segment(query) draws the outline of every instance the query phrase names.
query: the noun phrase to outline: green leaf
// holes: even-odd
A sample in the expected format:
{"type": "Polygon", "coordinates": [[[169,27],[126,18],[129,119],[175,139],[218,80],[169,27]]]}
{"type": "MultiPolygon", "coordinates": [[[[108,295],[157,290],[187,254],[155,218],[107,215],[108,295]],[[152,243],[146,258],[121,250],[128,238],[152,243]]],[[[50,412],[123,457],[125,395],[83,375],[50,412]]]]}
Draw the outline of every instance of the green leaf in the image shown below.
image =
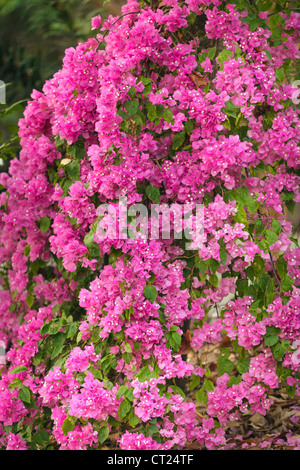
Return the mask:
{"type": "Polygon", "coordinates": [[[218,375],[220,376],[226,373],[230,375],[234,369],[234,365],[228,358],[231,352],[227,349],[221,349],[220,354],[220,355],[217,361],[218,369],[218,375]]]}
{"type": "Polygon", "coordinates": [[[26,403],[31,403],[31,393],[29,388],[24,386],[23,385],[23,389],[22,387],[19,393],[19,396],[22,401],[26,403]]]}
{"type": "Polygon", "coordinates": [[[228,387],[232,387],[233,385],[238,384],[240,383],[242,379],[241,375],[237,376],[233,376],[229,378],[228,383],[227,382],[228,387]]]}
{"type": "Polygon", "coordinates": [[[108,425],[104,425],[106,426],[102,426],[98,432],[98,440],[100,444],[103,444],[107,439],[109,435],[109,429],[108,425]]]}
{"type": "Polygon", "coordinates": [[[211,258],[209,261],[209,267],[213,272],[214,273],[216,272],[220,265],[219,261],[214,259],[215,258],[211,258]]]}
{"type": "Polygon", "coordinates": [[[268,229],[266,232],[265,236],[267,241],[269,245],[273,245],[278,239],[278,238],[277,234],[273,231],[268,229]]]}
{"type": "Polygon", "coordinates": [[[132,428],[136,427],[139,423],[140,422],[140,418],[135,415],[134,410],[133,408],[132,408],[128,417],[128,419],[129,423],[132,428]]]}
{"type": "Polygon", "coordinates": [[[74,430],[76,423],[76,417],[74,420],[74,417],[68,417],[64,419],[62,426],[62,430],[64,435],[65,435],[69,434],[67,433],[74,430]]]}
{"type": "Polygon", "coordinates": [[[235,222],[244,224],[247,228],[248,223],[247,220],[247,216],[245,211],[243,207],[239,204],[237,206],[237,212],[233,219],[235,222]]]}
{"type": "Polygon", "coordinates": [[[211,274],[209,278],[209,282],[215,287],[219,286],[218,285],[218,276],[215,274],[211,274]]]}
{"type": "Polygon", "coordinates": [[[17,366],[17,367],[8,372],[9,373],[20,373],[28,370],[27,367],[23,366],[17,366]]]}
{"type": "Polygon", "coordinates": [[[80,164],[79,160],[73,160],[65,167],[68,175],[68,176],[74,180],[79,180],[80,176],[80,164]]]}
{"type": "Polygon", "coordinates": [[[134,86],[131,86],[127,92],[127,95],[131,98],[133,98],[135,96],[136,92],[136,90],[134,86]]]}
{"type": "Polygon", "coordinates": [[[278,343],[279,339],[279,336],[277,335],[267,335],[266,337],[265,335],[264,341],[267,346],[273,346],[278,343]]]}
{"type": "Polygon", "coordinates": [[[152,122],[156,119],[157,115],[157,109],[155,105],[150,102],[148,102],[146,106],[147,111],[147,115],[150,122],[152,122]]]}
{"type": "Polygon", "coordinates": [[[288,395],[290,398],[294,398],[296,391],[297,388],[296,385],[291,386],[287,385],[286,387],[286,391],[288,395]]]}
{"type": "Polygon", "coordinates": [[[143,91],[143,95],[148,96],[148,95],[151,91],[152,87],[152,80],[150,78],[146,77],[140,77],[140,81],[143,83],[144,87],[143,91]]]}
{"type": "Polygon", "coordinates": [[[181,131],[181,132],[175,134],[173,140],[172,144],[172,148],[175,150],[178,150],[182,145],[184,143],[186,134],[185,131],[181,131]]]}
{"type": "Polygon", "coordinates": [[[172,390],[174,394],[178,394],[184,399],[182,400],[186,400],[186,398],[185,394],[181,388],[175,385],[171,385],[170,387],[172,390]]]}
{"type": "Polygon", "coordinates": [[[127,415],[130,411],[131,410],[131,406],[130,402],[129,402],[125,399],[120,403],[118,411],[118,416],[121,421],[124,420],[127,415]]]}
{"type": "Polygon", "coordinates": [[[204,402],[204,401],[206,397],[207,399],[206,394],[203,388],[202,388],[196,392],[195,396],[198,402],[200,403],[204,402]]]}
{"type": "Polygon", "coordinates": [[[29,309],[31,308],[34,302],[34,298],[32,294],[30,293],[29,293],[26,298],[26,303],[29,309]]]}
{"type": "Polygon", "coordinates": [[[76,143],[71,145],[67,147],[67,153],[72,157],[76,159],[83,159],[85,156],[85,148],[83,143],[79,142],[76,143]]]}
{"type": "Polygon", "coordinates": [[[32,441],[39,446],[42,447],[48,444],[49,442],[49,434],[43,429],[39,429],[37,433],[33,433],[32,436],[32,441]]]}
{"type": "Polygon", "coordinates": [[[22,383],[21,379],[16,378],[12,380],[8,386],[10,388],[17,388],[22,386],[23,385],[23,381],[22,383]]]}
{"type": "Polygon", "coordinates": [[[129,117],[134,116],[137,112],[139,108],[139,101],[134,99],[135,100],[126,101],[124,105],[128,113],[129,117]]]}
{"type": "Polygon", "coordinates": [[[217,60],[220,65],[223,65],[225,61],[227,61],[232,57],[233,51],[225,49],[223,49],[223,51],[218,55],[217,60]]]}
{"type": "Polygon", "coordinates": [[[220,258],[220,264],[224,266],[226,265],[227,257],[227,252],[225,248],[226,247],[220,246],[219,254],[220,258]]]}
{"type": "Polygon", "coordinates": [[[124,384],[120,386],[116,394],[116,398],[118,399],[122,397],[125,393],[127,390],[128,389],[126,384],[124,384]]]}
{"type": "Polygon", "coordinates": [[[272,222],[272,226],[274,231],[276,234],[277,235],[279,235],[281,232],[282,228],[280,222],[276,219],[275,218],[272,222]]]}
{"type": "Polygon", "coordinates": [[[268,51],[264,51],[269,60],[272,60],[272,56],[270,52],[268,51]]]}
{"type": "Polygon", "coordinates": [[[213,382],[209,380],[205,380],[203,386],[204,390],[208,392],[214,390],[214,386],[213,382]]]}
{"type": "Polygon", "coordinates": [[[175,120],[174,119],[173,114],[171,110],[167,108],[164,108],[163,116],[166,122],[173,124],[174,124],[175,120]]]}
{"type": "Polygon", "coordinates": [[[111,416],[109,416],[108,423],[109,425],[119,427],[123,424],[122,423],[113,417],[111,416]]]}
{"type": "Polygon", "coordinates": [[[198,375],[193,374],[191,375],[190,388],[191,390],[195,388],[199,385],[200,381],[200,376],[198,375]]]}
{"type": "Polygon", "coordinates": [[[159,188],[156,187],[151,185],[148,185],[146,188],[146,194],[149,199],[155,203],[159,204],[160,202],[160,192],[159,188]]]}
{"type": "Polygon", "coordinates": [[[30,251],[31,251],[31,247],[30,245],[26,245],[24,249],[24,255],[28,257],[29,257],[30,251]]]}
{"type": "Polygon", "coordinates": [[[171,336],[176,345],[180,346],[181,344],[181,336],[178,332],[174,331],[176,332],[173,332],[171,336]]]}
{"type": "Polygon", "coordinates": [[[274,358],[278,361],[280,361],[284,356],[286,352],[285,348],[283,347],[281,343],[277,343],[272,349],[272,351],[274,358]]]}
{"type": "Polygon", "coordinates": [[[293,279],[291,277],[287,276],[286,275],[283,281],[281,286],[283,291],[286,292],[292,290],[293,286],[293,279]]]}
{"type": "Polygon", "coordinates": [[[53,343],[53,348],[51,356],[52,359],[56,358],[62,351],[65,345],[65,341],[67,336],[66,333],[62,332],[60,332],[53,336],[52,345],[53,343]]]}
{"type": "Polygon", "coordinates": [[[227,114],[233,117],[236,117],[237,113],[237,109],[239,109],[231,102],[233,101],[227,100],[225,106],[225,110],[226,114],[227,114]]]}
{"type": "Polygon", "coordinates": [[[265,269],[265,263],[261,256],[256,254],[253,261],[252,265],[254,273],[254,275],[258,278],[261,276],[265,269]]]}
{"type": "Polygon", "coordinates": [[[217,49],[217,47],[215,46],[213,47],[211,47],[208,52],[208,58],[212,60],[215,56],[217,49]]]}
{"type": "Polygon", "coordinates": [[[269,22],[270,26],[270,27],[272,30],[276,29],[279,24],[280,24],[283,19],[279,13],[276,13],[272,15],[269,22]]]}
{"type": "Polygon", "coordinates": [[[247,373],[249,369],[250,359],[251,358],[240,358],[237,363],[236,366],[237,371],[241,374],[247,373]]]}
{"type": "Polygon", "coordinates": [[[155,287],[155,286],[149,284],[145,286],[144,290],[144,294],[147,299],[153,304],[156,300],[157,296],[157,291],[155,287]]]}

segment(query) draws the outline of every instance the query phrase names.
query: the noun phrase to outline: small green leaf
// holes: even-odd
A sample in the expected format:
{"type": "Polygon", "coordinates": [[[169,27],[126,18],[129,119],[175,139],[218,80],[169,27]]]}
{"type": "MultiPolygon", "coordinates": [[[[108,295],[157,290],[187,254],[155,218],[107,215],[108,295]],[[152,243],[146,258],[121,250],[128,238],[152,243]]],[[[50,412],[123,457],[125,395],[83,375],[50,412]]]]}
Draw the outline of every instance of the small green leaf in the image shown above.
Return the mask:
{"type": "Polygon", "coordinates": [[[133,408],[132,408],[128,417],[128,420],[131,427],[134,428],[139,424],[140,420],[140,418],[135,415],[134,410],[133,408]]]}
{"type": "Polygon", "coordinates": [[[83,143],[79,142],[76,143],[71,145],[67,147],[67,153],[72,157],[76,159],[83,159],[85,155],[85,148],[83,143]]]}
{"type": "Polygon", "coordinates": [[[227,61],[232,57],[233,51],[225,49],[223,49],[221,53],[218,55],[217,60],[220,65],[223,65],[225,61],[227,61]]]}
{"type": "Polygon", "coordinates": [[[156,187],[151,185],[148,185],[146,188],[146,194],[149,199],[153,202],[157,204],[161,203],[160,202],[160,192],[159,188],[156,187]]]}
{"type": "Polygon", "coordinates": [[[118,399],[122,397],[125,393],[127,390],[128,389],[126,384],[124,384],[120,386],[116,394],[116,398],[118,399]]]}
{"type": "Polygon", "coordinates": [[[234,365],[228,358],[230,354],[229,350],[225,349],[221,349],[220,354],[220,355],[217,361],[218,369],[218,375],[220,376],[226,373],[230,375],[234,369],[234,365]]]}
{"type": "Polygon", "coordinates": [[[73,160],[67,165],[66,166],[66,171],[70,178],[71,178],[74,180],[79,180],[80,176],[80,164],[79,160],[73,160]]]}
{"type": "Polygon", "coordinates": [[[128,113],[129,117],[134,116],[137,112],[139,108],[139,101],[134,99],[133,100],[127,101],[125,103],[125,105],[124,105],[128,113]]]}
{"type": "Polygon", "coordinates": [[[237,212],[235,216],[233,218],[235,222],[244,224],[246,226],[248,225],[246,212],[245,211],[243,207],[239,204],[237,206],[237,212]]]}
{"type": "Polygon", "coordinates": [[[31,308],[34,302],[34,298],[32,294],[30,293],[29,293],[26,298],[26,303],[29,309],[31,308]]]}
{"type": "Polygon", "coordinates": [[[150,122],[152,122],[156,119],[157,115],[157,110],[155,105],[150,102],[148,102],[146,106],[147,110],[147,115],[150,122]]]}
{"type": "Polygon", "coordinates": [[[174,150],[178,150],[182,145],[184,143],[186,134],[185,131],[181,131],[181,132],[175,134],[173,138],[172,147],[174,150]]]}
{"type": "Polygon", "coordinates": [[[250,359],[248,358],[240,358],[237,363],[236,366],[237,371],[241,374],[247,373],[249,369],[250,359]]]}
{"type": "Polygon", "coordinates": [[[208,58],[212,60],[215,56],[217,49],[217,47],[215,46],[213,47],[211,47],[208,52],[208,58]]]}
{"type": "Polygon", "coordinates": [[[130,411],[131,410],[131,406],[130,402],[129,402],[125,399],[120,403],[118,411],[118,416],[121,421],[124,420],[124,419],[130,411]]]}
{"type": "Polygon", "coordinates": [[[228,100],[225,105],[225,111],[229,116],[236,117],[237,113],[237,107],[231,102],[233,101],[228,100]]]}
{"type": "Polygon", "coordinates": [[[266,337],[265,335],[264,341],[267,346],[273,346],[278,343],[279,339],[279,336],[277,335],[267,335],[266,337]]]}
{"type": "Polygon", "coordinates": [[[180,346],[181,344],[181,336],[178,332],[174,331],[176,332],[173,332],[171,336],[173,340],[176,344],[176,345],[180,346]]]}
{"type": "Polygon", "coordinates": [[[277,28],[277,26],[281,23],[282,19],[283,19],[279,13],[276,13],[271,16],[269,24],[270,24],[270,28],[273,30],[277,28]]]}
{"type": "Polygon", "coordinates": [[[23,389],[22,387],[19,393],[19,396],[22,401],[26,403],[30,403],[31,401],[31,393],[29,388],[24,386],[23,389]]]}
{"type": "Polygon", "coordinates": [[[166,122],[173,124],[174,124],[175,120],[174,119],[173,114],[171,110],[167,108],[164,108],[163,116],[166,122]]]}
{"type": "Polygon", "coordinates": [[[145,286],[144,290],[144,294],[147,299],[153,304],[156,300],[157,296],[157,291],[155,287],[155,286],[149,284],[145,286]]]}
{"type": "Polygon", "coordinates": [[[203,386],[204,390],[208,392],[214,390],[214,386],[213,382],[209,380],[205,380],[203,386]]]}
{"type": "Polygon", "coordinates": [[[11,373],[20,373],[28,370],[27,367],[23,366],[18,366],[15,368],[8,372],[11,373]]]}
{"type": "Polygon", "coordinates": [[[123,424],[122,423],[113,417],[111,416],[109,416],[108,423],[109,425],[119,427],[123,424]]]}
{"type": "Polygon", "coordinates": [[[219,286],[218,285],[218,278],[216,274],[211,274],[209,278],[209,282],[215,287],[219,286]]]}
{"type": "Polygon", "coordinates": [[[48,444],[49,442],[49,434],[43,429],[39,429],[37,433],[32,434],[32,441],[39,446],[42,447],[48,444]]]}
{"type": "Polygon", "coordinates": [[[267,241],[269,245],[273,245],[278,240],[278,236],[277,235],[274,231],[270,230],[266,230],[266,232],[265,236],[267,241]]]}
{"type": "Polygon", "coordinates": [[[200,376],[198,375],[192,374],[190,384],[190,388],[191,390],[195,388],[199,385],[200,381],[200,376]]]}
{"type": "Polygon", "coordinates": [[[283,347],[281,343],[277,343],[272,349],[273,355],[276,360],[279,361],[283,358],[286,352],[285,348],[283,347]]]}
{"type": "Polygon", "coordinates": [[[24,255],[28,257],[29,257],[30,252],[31,248],[31,247],[30,245],[26,245],[24,249],[24,255]]]}
{"type": "Polygon", "coordinates": [[[102,426],[98,432],[98,440],[100,444],[103,444],[107,439],[109,435],[109,429],[108,425],[104,425],[106,426],[102,426]]]}
{"type": "Polygon", "coordinates": [[[291,277],[287,276],[286,275],[283,281],[281,286],[283,291],[286,292],[292,290],[293,286],[293,279],[291,277]]]}
{"type": "Polygon", "coordinates": [[[67,433],[74,430],[76,422],[76,417],[75,419],[72,417],[66,417],[68,418],[64,419],[62,426],[62,430],[64,435],[65,435],[69,434],[67,433]]]}
{"type": "Polygon", "coordinates": [[[195,396],[198,402],[200,403],[204,403],[204,404],[206,403],[208,399],[204,389],[202,388],[196,392],[195,396]]]}
{"type": "Polygon", "coordinates": [[[275,218],[272,222],[272,226],[275,233],[278,235],[281,233],[282,228],[280,222],[276,219],[275,218]]]}

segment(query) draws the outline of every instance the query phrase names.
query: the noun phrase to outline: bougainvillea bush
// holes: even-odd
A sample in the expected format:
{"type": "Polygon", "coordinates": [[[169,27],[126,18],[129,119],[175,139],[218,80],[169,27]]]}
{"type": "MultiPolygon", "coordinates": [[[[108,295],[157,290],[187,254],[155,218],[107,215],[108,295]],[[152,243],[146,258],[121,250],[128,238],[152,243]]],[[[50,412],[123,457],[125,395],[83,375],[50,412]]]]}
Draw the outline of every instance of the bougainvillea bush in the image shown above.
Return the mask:
{"type": "Polygon", "coordinates": [[[275,390],[283,390],[291,398],[298,397],[300,384],[300,269],[300,251],[287,215],[300,200],[299,183],[300,174],[298,90],[294,83],[300,15],[288,8],[285,1],[225,2],[218,0],[163,0],[158,4],[129,0],[119,17],[92,18],[93,38],[66,51],[62,67],[44,86],[42,93],[34,90],[19,124],[21,155],[11,161],[8,174],[1,174],[1,243],[0,340],[7,357],[2,356],[0,391],[0,441],[3,449],[100,449],[112,440],[118,449],[184,449],[193,444],[203,449],[230,448],[225,426],[246,416],[271,412],[275,390]],[[202,347],[220,343],[216,379],[200,360],[202,347]],[[154,210],[171,206],[190,210],[179,225],[173,213],[168,237],[161,213],[154,210]],[[128,208],[120,231],[115,231],[124,199],[128,208]],[[149,236],[144,229],[159,225],[158,236],[149,236]]]}

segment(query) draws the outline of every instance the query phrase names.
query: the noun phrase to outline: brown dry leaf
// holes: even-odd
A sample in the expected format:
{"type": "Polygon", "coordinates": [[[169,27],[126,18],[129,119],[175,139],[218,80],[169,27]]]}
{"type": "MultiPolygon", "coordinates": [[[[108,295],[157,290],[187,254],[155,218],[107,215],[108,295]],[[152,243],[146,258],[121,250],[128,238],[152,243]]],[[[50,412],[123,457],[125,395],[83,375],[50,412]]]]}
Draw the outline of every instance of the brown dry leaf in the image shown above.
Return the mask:
{"type": "Polygon", "coordinates": [[[231,346],[231,342],[230,338],[226,335],[222,340],[221,345],[222,349],[224,347],[229,347],[231,346]]]}
{"type": "Polygon", "coordinates": [[[264,427],[267,425],[267,421],[266,420],[262,415],[257,412],[250,418],[250,421],[253,427],[256,429],[263,427],[264,427]]]}
{"type": "Polygon", "coordinates": [[[197,72],[192,72],[189,76],[189,77],[195,84],[198,89],[201,86],[205,86],[207,82],[205,76],[197,72]]]}
{"type": "Polygon", "coordinates": [[[191,334],[190,330],[187,330],[184,334],[183,333],[179,354],[186,354],[190,351],[191,347],[191,334]]]}
{"type": "Polygon", "coordinates": [[[201,447],[199,443],[197,442],[189,442],[191,443],[187,443],[186,448],[186,450],[199,450],[201,447]]]}
{"type": "Polygon", "coordinates": [[[245,450],[251,450],[249,451],[254,450],[261,450],[261,451],[265,449],[261,449],[263,448],[256,446],[251,447],[245,448],[245,450]]]}

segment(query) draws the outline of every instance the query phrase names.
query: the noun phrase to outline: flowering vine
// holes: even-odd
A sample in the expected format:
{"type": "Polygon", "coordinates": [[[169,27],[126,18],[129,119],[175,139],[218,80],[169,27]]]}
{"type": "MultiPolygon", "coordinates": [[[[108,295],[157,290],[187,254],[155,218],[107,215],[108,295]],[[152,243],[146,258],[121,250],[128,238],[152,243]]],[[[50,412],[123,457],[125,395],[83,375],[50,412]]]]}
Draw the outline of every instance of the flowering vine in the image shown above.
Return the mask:
{"type": "Polygon", "coordinates": [[[300,339],[299,248],[286,214],[300,201],[297,90],[290,81],[299,53],[297,48],[300,15],[273,2],[264,1],[227,3],[220,0],[164,0],[156,7],[134,0],[128,0],[119,18],[92,18],[92,26],[98,36],[66,50],[61,70],[45,83],[42,93],[34,90],[19,124],[21,155],[11,161],[9,172],[0,176],[1,231],[0,252],[2,275],[0,298],[0,338],[7,351],[0,378],[0,438],[2,449],[79,449],[100,448],[119,429],[116,445],[123,449],[183,449],[193,441],[203,448],[230,448],[225,431],[227,423],[258,412],[264,416],[272,407],[272,391],[284,387],[290,398],[299,394],[300,375],[297,345],[300,339]],[[174,219],[170,220],[177,232],[167,237],[145,237],[141,229],[128,237],[132,216],[125,220],[126,236],[116,237],[113,228],[116,219],[103,208],[106,203],[117,211],[124,196],[128,204],[147,208],[146,228],[154,227],[159,217],[150,210],[155,204],[189,206],[191,224],[196,220],[195,209],[202,206],[203,228],[200,238],[194,231],[189,250],[186,244],[187,235],[174,219]],[[205,344],[221,344],[216,381],[211,380],[209,368],[190,360],[189,352],[197,354],[205,344]],[[100,237],[99,226],[107,235],[100,237]],[[217,317],[211,316],[217,305],[217,317]]]}

